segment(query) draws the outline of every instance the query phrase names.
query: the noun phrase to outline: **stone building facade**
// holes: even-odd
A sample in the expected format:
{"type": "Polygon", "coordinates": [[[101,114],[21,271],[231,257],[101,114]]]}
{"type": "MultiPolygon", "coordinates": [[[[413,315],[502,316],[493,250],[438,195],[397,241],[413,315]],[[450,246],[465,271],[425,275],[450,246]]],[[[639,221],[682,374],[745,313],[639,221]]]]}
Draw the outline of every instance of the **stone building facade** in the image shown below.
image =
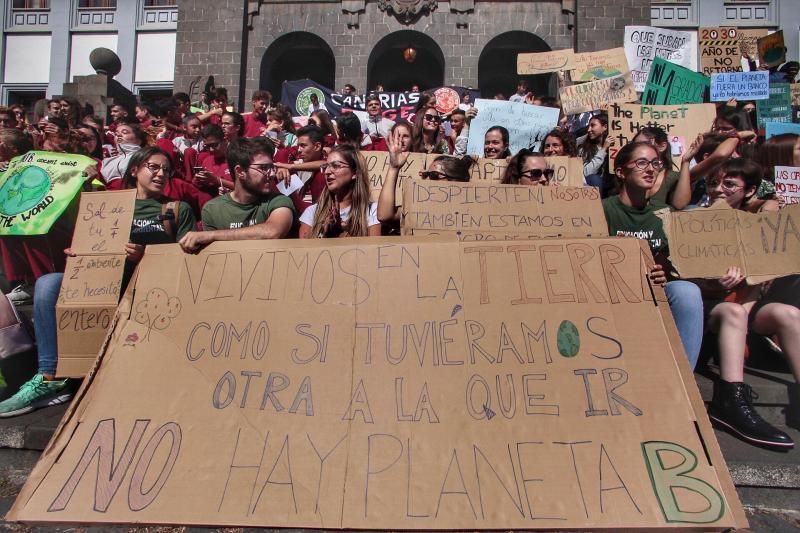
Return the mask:
{"type": "MultiPolygon", "coordinates": [[[[282,80],[308,77],[324,85],[340,88],[348,82],[361,91],[381,83],[388,90],[402,90],[415,83],[421,86],[456,85],[480,88],[484,93],[514,90],[516,53],[576,47],[579,52],[622,46],[625,25],[650,23],[650,2],[643,0],[540,0],[529,1],[429,0],[307,0],[300,2],[281,0],[183,0],[179,5],[176,51],[175,91],[199,87],[209,75],[213,75],[217,86],[226,86],[234,99],[239,92],[240,79],[244,78],[244,94],[248,96],[259,87],[277,91],[282,80]],[[410,65],[403,57],[403,51],[413,47],[417,58],[410,65]]],[[[553,87],[550,79],[532,79],[532,84],[541,92],[553,87]]]]}

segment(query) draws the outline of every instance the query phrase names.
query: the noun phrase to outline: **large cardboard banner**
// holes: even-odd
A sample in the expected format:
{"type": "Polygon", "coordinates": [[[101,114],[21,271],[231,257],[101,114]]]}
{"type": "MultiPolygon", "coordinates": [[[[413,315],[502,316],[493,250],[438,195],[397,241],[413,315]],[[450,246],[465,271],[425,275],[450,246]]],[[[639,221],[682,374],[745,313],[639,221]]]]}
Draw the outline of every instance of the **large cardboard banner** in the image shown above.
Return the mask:
{"type": "Polygon", "coordinates": [[[523,148],[529,148],[537,152],[546,134],[556,126],[560,113],[560,109],[514,102],[485,99],[479,99],[474,102],[478,110],[478,114],[471,122],[470,126],[467,153],[471,155],[483,155],[484,135],[492,126],[499,125],[505,127],[509,132],[510,150],[513,155],[523,148]]]}
{"type": "Polygon", "coordinates": [[[663,290],[649,285],[644,273],[649,254],[635,238],[462,243],[449,239],[369,239],[215,243],[198,255],[186,255],[175,245],[150,246],[139,268],[130,315],[118,322],[96,370],[87,380],[7,518],[29,522],[117,523],[401,530],[706,528],[746,527],[746,522],[675,332],[663,290]]]}
{"type": "Polygon", "coordinates": [[[671,63],[657,56],[652,65],[642,98],[642,103],[648,105],[666,105],[702,103],[708,99],[709,78],[702,74],[671,63]]]}
{"type": "Polygon", "coordinates": [[[579,237],[606,236],[608,232],[598,189],[591,187],[531,186],[521,185],[497,185],[479,182],[463,183],[445,183],[411,179],[403,184],[403,203],[401,226],[404,235],[454,234],[462,240],[483,240],[524,239],[550,237],[579,237]]]}
{"type": "Polygon", "coordinates": [[[23,155],[13,158],[9,163],[8,167],[0,176],[0,235],[42,235],[47,233],[55,222],[64,212],[82,188],[85,180],[87,167],[97,165],[94,160],[86,156],[40,151],[31,151],[23,155]]]}
{"type": "Polygon", "coordinates": [[[615,159],[617,153],[621,147],[632,141],[639,129],[646,126],[654,126],[662,128],[668,134],[670,142],[673,147],[673,155],[677,162],[683,152],[694,140],[698,134],[710,131],[716,114],[716,108],[714,104],[692,104],[668,106],[643,106],[628,104],[619,105],[613,104],[609,109],[609,135],[613,137],[615,144],[610,151],[610,158],[615,159]]]}
{"type": "Polygon", "coordinates": [[[574,60],[575,54],[574,49],[566,49],[535,53],[519,53],[517,56],[517,74],[522,75],[532,75],[570,70],[574,67],[574,60]]]}
{"type": "Polygon", "coordinates": [[[710,93],[712,102],[725,102],[732,98],[743,100],[763,100],[769,98],[769,71],[757,71],[753,72],[743,72],[711,74],[711,89],[710,93]]]}
{"type": "Polygon", "coordinates": [[[800,206],[793,205],[776,212],[749,213],[715,205],[711,208],[670,213],[666,218],[664,225],[670,245],[670,256],[673,264],[684,278],[721,278],[729,266],[739,266],[750,281],[763,281],[792,274],[800,274],[800,206]]]}
{"type": "Polygon", "coordinates": [[[713,28],[705,27],[700,29],[700,56],[702,73],[707,76],[717,73],[742,72],[741,60],[741,52],[738,29],[731,27],[725,27],[713,28]]]}
{"type": "Polygon", "coordinates": [[[579,53],[575,54],[573,62],[573,67],[571,71],[571,80],[576,83],[581,82],[586,82],[618,76],[630,71],[624,47],[599,51],[579,53]]]}
{"type": "Polygon", "coordinates": [[[564,113],[569,115],[592,111],[606,108],[611,103],[635,102],[638,97],[633,85],[630,73],[627,72],[618,76],[606,78],[595,81],[566,86],[559,88],[559,95],[564,113]]]}
{"type": "Polygon", "coordinates": [[[634,85],[637,91],[642,92],[645,87],[652,64],[656,57],[660,57],[672,63],[683,66],[693,71],[697,71],[697,33],[664,29],[655,27],[643,26],[625,26],[625,52],[631,69],[634,85]]]}
{"type": "Polygon", "coordinates": [[[71,246],[76,256],[68,258],[56,309],[58,350],[57,376],[62,377],[84,377],[97,357],[115,314],[119,302],[126,257],[125,246],[129,239],[134,209],[136,189],[127,190],[85,193],[81,195],[79,212],[71,246]]]}

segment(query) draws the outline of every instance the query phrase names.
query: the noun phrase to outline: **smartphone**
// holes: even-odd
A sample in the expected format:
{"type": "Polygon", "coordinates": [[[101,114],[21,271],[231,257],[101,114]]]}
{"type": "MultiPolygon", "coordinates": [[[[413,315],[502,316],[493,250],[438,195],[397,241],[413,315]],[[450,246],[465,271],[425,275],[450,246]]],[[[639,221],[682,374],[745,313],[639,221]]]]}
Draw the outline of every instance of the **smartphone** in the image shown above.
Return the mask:
{"type": "Polygon", "coordinates": [[[191,168],[194,174],[196,174],[200,172],[205,171],[205,168],[201,166],[196,166],[191,168]]]}

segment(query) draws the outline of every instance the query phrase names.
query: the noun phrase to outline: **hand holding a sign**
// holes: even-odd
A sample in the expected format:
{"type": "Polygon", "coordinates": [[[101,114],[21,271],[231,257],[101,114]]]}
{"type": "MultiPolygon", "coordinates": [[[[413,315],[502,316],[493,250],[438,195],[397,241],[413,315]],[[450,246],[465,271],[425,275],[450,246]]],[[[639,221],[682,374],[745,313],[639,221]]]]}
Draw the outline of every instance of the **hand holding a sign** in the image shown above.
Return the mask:
{"type": "Polygon", "coordinates": [[[213,241],[209,232],[193,232],[195,231],[186,233],[179,243],[183,250],[188,253],[197,253],[213,241]]]}
{"type": "Polygon", "coordinates": [[[732,266],[726,270],[725,275],[719,279],[719,282],[722,287],[729,291],[735,288],[744,281],[745,277],[740,267],[732,266]]]}
{"type": "Polygon", "coordinates": [[[666,274],[662,265],[658,264],[654,264],[650,266],[649,279],[656,285],[664,285],[667,283],[667,279],[666,274]]]}
{"type": "Polygon", "coordinates": [[[144,254],[145,245],[128,242],[125,246],[126,260],[132,263],[136,263],[140,262],[144,254]]]}

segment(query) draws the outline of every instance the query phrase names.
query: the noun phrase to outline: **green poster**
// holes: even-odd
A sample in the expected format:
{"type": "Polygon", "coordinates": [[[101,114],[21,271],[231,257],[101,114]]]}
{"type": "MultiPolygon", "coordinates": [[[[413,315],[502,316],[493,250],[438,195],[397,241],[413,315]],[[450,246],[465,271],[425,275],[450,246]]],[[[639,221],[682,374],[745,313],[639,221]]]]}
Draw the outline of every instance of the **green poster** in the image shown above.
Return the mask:
{"type": "Polygon", "coordinates": [[[711,82],[707,76],[684,67],[674,64],[657,56],[652,64],[646,86],[641,99],[643,105],[676,105],[702,103],[708,100],[708,94],[711,82]]]}
{"type": "Polygon", "coordinates": [[[39,151],[32,151],[12,159],[7,170],[0,174],[0,235],[45,235],[81,189],[86,178],[85,168],[96,165],[94,160],[86,156],[39,151]]]}
{"type": "Polygon", "coordinates": [[[791,123],[792,121],[790,84],[786,83],[770,83],[769,92],[769,98],[766,100],[757,100],[756,104],[758,127],[761,130],[765,129],[768,122],[791,123]]]}

